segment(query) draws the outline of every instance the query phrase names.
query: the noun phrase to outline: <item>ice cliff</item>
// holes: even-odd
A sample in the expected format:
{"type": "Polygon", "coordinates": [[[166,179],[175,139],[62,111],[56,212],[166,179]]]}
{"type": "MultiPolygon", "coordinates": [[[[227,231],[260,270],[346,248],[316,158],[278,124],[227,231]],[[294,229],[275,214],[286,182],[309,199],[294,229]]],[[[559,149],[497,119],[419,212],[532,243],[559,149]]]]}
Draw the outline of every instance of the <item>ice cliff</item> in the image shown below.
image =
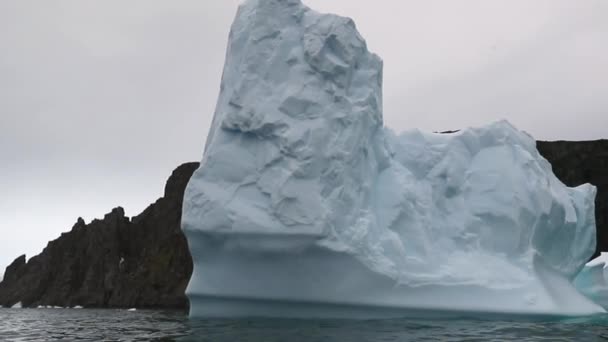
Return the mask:
{"type": "Polygon", "coordinates": [[[599,256],[588,263],[587,263],[583,270],[576,276],[574,283],[579,291],[595,302],[608,309],[608,253],[604,252],[599,256]]]}
{"type": "Polygon", "coordinates": [[[413,130],[397,135],[382,125],[382,60],[370,52],[351,19],[315,12],[296,0],[249,0],[240,6],[231,30],[220,94],[200,168],[194,173],[185,192],[182,223],[194,261],[194,271],[187,290],[191,303],[191,316],[378,317],[433,315],[458,312],[527,315],[579,315],[603,312],[602,308],[579,293],[571,283],[595,249],[594,187],[588,184],[569,189],[555,177],[548,162],[537,151],[534,139],[504,121],[451,134],[431,134],[413,130]]]}

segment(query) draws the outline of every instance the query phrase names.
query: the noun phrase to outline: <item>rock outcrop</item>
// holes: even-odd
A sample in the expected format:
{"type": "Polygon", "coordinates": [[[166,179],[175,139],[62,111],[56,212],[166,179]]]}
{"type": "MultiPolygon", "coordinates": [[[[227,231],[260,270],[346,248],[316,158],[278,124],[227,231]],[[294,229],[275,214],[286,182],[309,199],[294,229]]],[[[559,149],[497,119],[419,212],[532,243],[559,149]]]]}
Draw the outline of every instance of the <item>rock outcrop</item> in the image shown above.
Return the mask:
{"type": "Polygon", "coordinates": [[[540,153],[552,164],[555,175],[568,186],[577,186],[586,183],[591,183],[597,187],[597,193],[595,203],[596,222],[597,232],[597,245],[594,257],[599,256],[600,251],[608,251],[608,140],[602,140],[573,142],[575,141],[537,141],[537,147],[540,153]]]}
{"type": "Polygon", "coordinates": [[[192,264],[186,241],[180,229],[183,192],[198,163],[188,163],[180,166],[174,171],[166,184],[164,195],[137,216],[129,219],[122,208],[115,208],[101,220],[94,220],[87,225],[80,217],[70,232],[64,233],[57,239],[49,243],[42,253],[26,261],[25,255],[19,257],[6,269],[4,279],[0,286],[0,306],[10,307],[20,301],[25,308],[46,305],[68,307],[79,305],[89,307],[185,308],[188,304],[184,292],[192,270],[192,264]]]}

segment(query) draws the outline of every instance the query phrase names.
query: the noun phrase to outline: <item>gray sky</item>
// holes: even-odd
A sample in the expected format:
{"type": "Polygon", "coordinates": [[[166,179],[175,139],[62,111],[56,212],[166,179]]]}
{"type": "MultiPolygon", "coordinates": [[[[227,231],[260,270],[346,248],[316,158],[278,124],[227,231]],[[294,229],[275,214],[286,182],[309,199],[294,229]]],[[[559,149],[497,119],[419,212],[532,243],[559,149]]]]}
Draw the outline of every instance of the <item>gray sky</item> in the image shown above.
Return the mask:
{"type": "MultiPolygon", "coordinates": [[[[20,254],[38,254],[49,240],[70,229],[79,215],[88,222],[121,204],[132,217],[161,195],[166,178],[179,163],[200,159],[218,93],[228,31],[239,0],[184,0],[176,1],[136,0],[0,0],[0,270],[20,254]]],[[[461,0],[457,1],[421,0],[309,0],[304,2],[319,11],[336,13],[354,18],[370,48],[384,59],[385,124],[399,131],[415,127],[425,130],[446,130],[478,125],[504,118],[540,139],[588,140],[608,137],[608,0],[461,0]]]]}

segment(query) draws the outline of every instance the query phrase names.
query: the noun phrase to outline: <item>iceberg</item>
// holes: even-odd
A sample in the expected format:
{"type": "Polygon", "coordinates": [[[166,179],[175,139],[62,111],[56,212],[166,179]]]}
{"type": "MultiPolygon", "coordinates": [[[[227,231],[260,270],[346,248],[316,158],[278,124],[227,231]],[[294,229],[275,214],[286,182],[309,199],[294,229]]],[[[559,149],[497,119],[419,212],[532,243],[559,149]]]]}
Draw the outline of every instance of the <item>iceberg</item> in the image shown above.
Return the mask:
{"type": "Polygon", "coordinates": [[[601,255],[587,263],[581,272],[578,274],[574,280],[575,287],[583,294],[606,309],[608,309],[608,253],[602,251],[601,255]]]}
{"type": "Polygon", "coordinates": [[[187,290],[191,317],[236,317],[240,316],[344,318],[415,317],[471,314],[573,316],[600,313],[605,310],[577,291],[572,282],[595,249],[594,188],[589,184],[569,189],[554,176],[550,165],[537,151],[534,139],[505,121],[448,134],[425,133],[415,129],[397,134],[384,126],[382,112],[382,60],[368,50],[352,19],[313,11],[297,0],[247,0],[240,6],[231,30],[219,96],[201,165],[189,181],[184,197],[182,224],[195,265],[187,290]]]}

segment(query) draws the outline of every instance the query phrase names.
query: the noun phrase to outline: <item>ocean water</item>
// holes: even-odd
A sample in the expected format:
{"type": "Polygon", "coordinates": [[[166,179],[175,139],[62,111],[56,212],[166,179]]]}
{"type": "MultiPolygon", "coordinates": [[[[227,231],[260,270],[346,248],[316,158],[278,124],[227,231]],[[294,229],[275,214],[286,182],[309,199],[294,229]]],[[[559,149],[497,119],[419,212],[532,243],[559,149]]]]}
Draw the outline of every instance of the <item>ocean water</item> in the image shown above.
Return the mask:
{"type": "Polygon", "coordinates": [[[142,310],[131,312],[123,310],[61,309],[0,309],[0,341],[232,341],[262,341],[266,342],[279,341],[344,341],[348,342],[365,341],[608,341],[608,315],[556,321],[527,321],[465,320],[421,320],[403,319],[359,321],[351,320],[293,320],[259,319],[191,320],[183,313],[162,311],[142,310]]]}

